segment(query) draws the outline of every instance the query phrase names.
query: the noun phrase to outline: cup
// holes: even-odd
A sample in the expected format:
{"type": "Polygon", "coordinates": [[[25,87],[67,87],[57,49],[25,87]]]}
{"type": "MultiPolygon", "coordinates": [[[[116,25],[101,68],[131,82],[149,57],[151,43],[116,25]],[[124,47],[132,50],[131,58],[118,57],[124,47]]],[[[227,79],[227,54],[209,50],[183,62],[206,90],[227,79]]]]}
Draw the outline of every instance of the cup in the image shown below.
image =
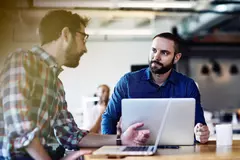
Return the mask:
{"type": "Polygon", "coordinates": [[[232,124],[219,124],[217,125],[216,126],[216,142],[217,146],[231,146],[232,144],[232,124]]]}

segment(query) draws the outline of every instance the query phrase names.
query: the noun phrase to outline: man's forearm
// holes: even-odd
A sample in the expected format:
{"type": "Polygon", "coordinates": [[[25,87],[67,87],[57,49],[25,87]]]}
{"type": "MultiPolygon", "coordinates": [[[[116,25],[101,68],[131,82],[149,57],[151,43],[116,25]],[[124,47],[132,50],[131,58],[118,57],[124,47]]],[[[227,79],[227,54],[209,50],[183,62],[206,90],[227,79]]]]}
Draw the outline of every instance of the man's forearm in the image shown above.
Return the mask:
{"type": "Polygon", "coordinates": [[[84,137],[83,138],[80,142],[79,145],[81,147],[100,147],[104,145],[116,145],[116,135],[103,135],[91,133],[90,133],[84,137]]]}
{"type": "Polygon", "coordinates": [[[35,137],[32,141],[26,148],[26,149],[28,153],[33,159],[38,160],[51,160],[50,156],[48,154],[45,150],[44,148],[37,137],[35,137]]]}

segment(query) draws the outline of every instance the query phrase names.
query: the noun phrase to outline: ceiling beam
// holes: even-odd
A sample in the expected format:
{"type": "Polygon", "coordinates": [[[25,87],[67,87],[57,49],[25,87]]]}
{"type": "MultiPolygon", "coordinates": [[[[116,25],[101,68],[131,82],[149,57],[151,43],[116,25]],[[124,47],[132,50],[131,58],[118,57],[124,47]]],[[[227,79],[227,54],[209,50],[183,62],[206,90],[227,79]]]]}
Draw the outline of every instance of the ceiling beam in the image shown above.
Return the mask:
{"type": "MultiPolygon", "coordinates": [[[[193,9],[197,3],[196,1],[165,1],[161,2],[157,1],[106,1],[108,0],[102,1],[89,1],[85,0],[81,1],[77,0],[56,0],[58,1],[52,0],[33,0],[33,6],[36,7],[65,8],[77,8],[75,7],[84,8],[108,8],[112,9],[114,8],[118,8],[147,9],[153,10],[160,9],[168,8],[189,9],[193,9]]],[[[202,0],[205,1],[207,0],[202,0]]]]}

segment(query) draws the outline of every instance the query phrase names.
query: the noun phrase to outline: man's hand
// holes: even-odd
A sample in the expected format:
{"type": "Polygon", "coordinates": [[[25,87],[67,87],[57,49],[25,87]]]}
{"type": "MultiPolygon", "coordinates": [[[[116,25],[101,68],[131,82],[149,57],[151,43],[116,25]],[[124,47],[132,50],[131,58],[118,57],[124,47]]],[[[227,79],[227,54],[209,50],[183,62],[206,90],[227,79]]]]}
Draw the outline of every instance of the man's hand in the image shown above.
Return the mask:
{"type": "Polygon", "coordinates": [[[210,132],[207,125],[204,125],[200,123],[197,123],[195,127],[194,126],[194,131],[197,142],[198,141],[201,143],[206,143],[208,140],[210,133],[210,132]]]}
{"type": "Polygon", "coordinates": [[[139,130],[139,128],[140,128],[145,124],[141,123],[137,123],[132,125],[122,134],[121,138],[122,140],[122,144],[124,145],[135,146],[144,145],[147,141],[150,135],[150,131],[148,130],[139,130]]]}

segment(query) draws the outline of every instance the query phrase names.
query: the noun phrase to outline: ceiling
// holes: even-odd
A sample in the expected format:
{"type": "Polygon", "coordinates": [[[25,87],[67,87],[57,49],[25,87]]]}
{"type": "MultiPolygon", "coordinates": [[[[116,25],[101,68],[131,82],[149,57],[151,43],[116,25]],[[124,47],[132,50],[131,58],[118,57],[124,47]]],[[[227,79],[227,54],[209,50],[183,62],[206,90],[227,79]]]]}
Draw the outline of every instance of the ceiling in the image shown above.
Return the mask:
{"type": "MultiPolygon", "coordinates": [[[[120,9],[142,9],[157,10],[161,10],[166,8],[187,9],[191,9],[200,1],[194,0],[143,0],[33,0],[33,6],[42,7],[64,7],[77,8],[75,7],[82,8],[93,8],[120,9]]],[[[205,1],[207,0],[203,0],[201,1],[205,1]]]]}
{"type": "Polygon", "coordinates": [[[15,8],[27,8],[32,7],[39,8],[43,7],[48,8],[73,8],[104,9],[142,9],[153,10],[174,9],[178,9],[182,10],[187,9],[193,9],[198,5],[208,3],[214,0],[1,0],[1,3],[0,1],[2,7],[15,8]]]}
{"type": "Polygon", "coordinates": [[[28,33],[31,29],[34,33],[40,20],[49,9],[58,9],[63,8],[79,14],[91,17],[91,20],[87,30],[92,40],[100,40],[128,38],[132,39],[151,38],[153,35],[162,31],[167,31],[185,17],[191,14],[192,12],[209,4],[213,0],[19,0],[1,0],[0,4],[4,10],[4,14],[6,13],[17,20],[16,26],[19,30],[20,27],[28,33]]]}
{"type": "Polygon", "coordinates": [[[229,3],[225,3],[213,4],[211,5],[203,11],[198,13],[190,14],[192,15],[185,18],[175,27],[177,29],[175,29],[178,35],[183,39],[188,40],[186,41],[203,42],[215,42],[213,43],[228,42],[226,43],[240,42],[240,21],[239,17],[240,13],[240,3],[235,3],[231,2],[231,3],[227,2],[229,3]]]}

